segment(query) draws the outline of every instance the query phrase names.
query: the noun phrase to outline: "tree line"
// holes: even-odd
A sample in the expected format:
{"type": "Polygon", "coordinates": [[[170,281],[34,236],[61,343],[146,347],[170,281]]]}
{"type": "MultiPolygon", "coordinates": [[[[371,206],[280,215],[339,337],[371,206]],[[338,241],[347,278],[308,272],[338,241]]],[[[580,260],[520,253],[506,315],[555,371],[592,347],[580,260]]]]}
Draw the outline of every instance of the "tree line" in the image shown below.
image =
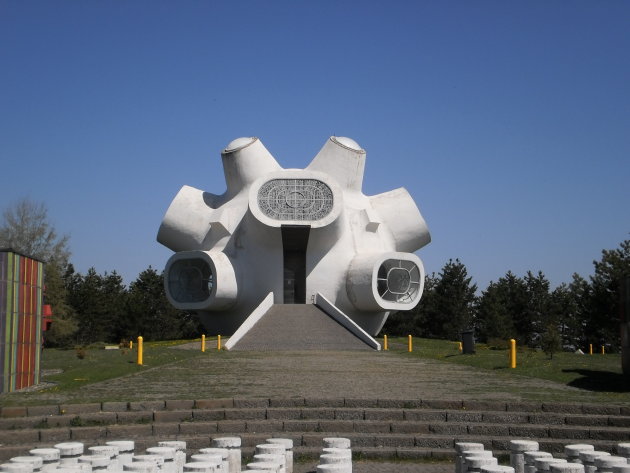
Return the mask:
{"type": "Polygon", "coordinates": [[[136,279],[127,287],[117,272],[98,274],[93,267],[84,274],[76,272],[70,260],[69,236],[58,234],[54,226],[49,220],[45,204],[22,198],[4,210],[0,224],[0,248],[8,248],[45,262],[44,279],[44,303],[51,305],[53,312],[53,322],[50,330],[45,333],[44,346],[68,347],[98,342],[117,343],[123,340],[130,340],[142,335],[145,340],[165,340],[197,337],[203,332],[198,321],[191,313],[178,310],[171,306],[166,297],[163,282],[163,274],[150,267],[140,273],[136,279]]]}
{"type": "MultiPolygon", "coordinates": [[[[630,277],[630,240],[626,240],[616,249],[602,251],[601,259],[594,262],[594,273],[588,280],[574,273],[571,282],[552,289],[543,273],[529,271],[521,278],[510,271],[479,293],[464,264],[458,259],[448,261],[439,273],[427,275],[421,301],[413,310],[394,313],[388,320],[382,332],[391,335],[413,335],[431,338],[459,340],[463,330],[474,329],[477,340],[499,344],[513,337],[522,345],[548,347],[551,351],[561,346],[572,349],[586,349],[590,343],[596,346],[604,344],[614,351],[619,348],[620,285],[624,278],[630,277]]],[[[23,199],[5,209],[0,224],[0,248],[10,248],[46,262],[45,271],[45,303],[52,305],[54,317],[51,331],[46,333],[46,345],[51,346],[85,345],[96,342],[116,343],[142,335],[147,341],[198,337],[203,331],[195,315],[172,307],[165,296],[163,274],[150,267],[142,272],[127,287],[117,272],[99,274],[92,268],[85,274],[77,273],[70,261],[69,236],[58,234],[48,218],[46,205],[23,199]]]]}
{"type": "Polygon", "coordinates": [[[458,259],[448,261],[438,274],[427,275],[422,300],[413,310],[398,312],[389,318],[382,333],[397,335],[415,334],[422,337],[459,340],[463,331],[473,329],[477,340],[492,344],[502,344],[513,337],[521,345],[546,348],[552,352],[563,347],[570,350],[585,349],[591,344],[597,347],[604,345],[615,352],[620,346],[620,315],[621,285],[624,279],[630,277],[630,240],[624,240],[617,249],[602,251],[601,259],[594,262],[594,273],[588,280],[575,273],[570,283],[564,283],[553,289],[543,273],[529,271],[521,278],[510,271],[496,281],[491,281],[486,289],[479,293],[464,264],[458,259]]]}

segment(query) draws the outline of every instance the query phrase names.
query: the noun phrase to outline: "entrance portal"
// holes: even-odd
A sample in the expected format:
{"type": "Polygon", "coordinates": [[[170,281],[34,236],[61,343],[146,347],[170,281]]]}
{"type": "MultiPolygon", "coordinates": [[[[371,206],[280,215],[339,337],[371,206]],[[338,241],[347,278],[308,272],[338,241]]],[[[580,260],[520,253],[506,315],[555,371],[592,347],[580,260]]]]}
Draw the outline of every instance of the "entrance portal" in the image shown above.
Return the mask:
{"type": "Polygon", "coordinates": [[[310,226],[292,225],[282,225],[281,228],[283,247],[284,290],[284,304],[306,304],[306,252],[310,230],[310,226]]]}

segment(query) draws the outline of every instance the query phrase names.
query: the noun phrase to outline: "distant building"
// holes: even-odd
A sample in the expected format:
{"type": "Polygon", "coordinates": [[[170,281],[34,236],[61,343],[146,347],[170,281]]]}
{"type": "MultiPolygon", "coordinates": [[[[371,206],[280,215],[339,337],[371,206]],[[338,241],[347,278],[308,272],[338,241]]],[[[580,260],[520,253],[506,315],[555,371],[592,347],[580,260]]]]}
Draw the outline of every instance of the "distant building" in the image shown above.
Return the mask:
{"type": "Polygon", "coordinates": [[[240,138],[230,143],[221,153],[227,187],[225,194],[217,195],[187,186],[181,189],[169,207],[158,232],[158,241],[175,252],[166,265],[165,274],[166,295],[175,307],[197,313],[209,332],[215,334],[233,334],[266,299],[276,304],[315,304],[330,315],[334,311],[347,326],[355,324],[368,334],[377,335],[391,311],[408,310],[416,306],[422,295],[425,275],[422,261],[413,252],[431,242],[428,228],[410,194],[403,187],[371,197],[363,194],[362,187],[366,153],[353,139],[332,136],[305,169],[283,169],[257,138],[240,138]]]}

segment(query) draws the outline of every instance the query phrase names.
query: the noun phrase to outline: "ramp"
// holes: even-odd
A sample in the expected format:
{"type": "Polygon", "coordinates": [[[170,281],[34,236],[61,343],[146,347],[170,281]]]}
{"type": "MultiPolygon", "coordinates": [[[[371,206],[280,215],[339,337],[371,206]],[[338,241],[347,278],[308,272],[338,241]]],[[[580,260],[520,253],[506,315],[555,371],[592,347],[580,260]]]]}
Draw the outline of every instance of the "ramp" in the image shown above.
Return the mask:
{"type": "Polygon", "coordinates": [[[308,350],[372,350],[372,348],[326,313],[313,304],[274,304],[260,318],[230,349],[237,351],[285,351],[308,350]]]}

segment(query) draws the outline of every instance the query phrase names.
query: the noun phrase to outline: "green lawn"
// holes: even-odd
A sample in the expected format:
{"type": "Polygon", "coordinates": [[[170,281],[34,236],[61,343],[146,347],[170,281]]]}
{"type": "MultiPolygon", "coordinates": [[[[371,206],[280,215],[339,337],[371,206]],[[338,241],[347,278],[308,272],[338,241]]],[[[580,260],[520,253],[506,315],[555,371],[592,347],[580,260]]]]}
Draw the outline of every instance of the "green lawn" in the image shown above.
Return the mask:
{"type": "Polygon", "coordinates": [[[47,375],[45,381],[57,383],[54,387],[47,389],[55,391],[75,389],[87,384],[137,373],[147,369],[180,361],[203,355],[200,350],[174,350],[170,348],[190,341],[167,341],[163,342],[144,342],[143,347],[143,365],[137,365],[137,344],[132,350],[128,349],[107,350],[102,347],[92,347],[81,350],[67,350],[45,349],[41,364],[41,370],[59,370],[60,374],[47,375]],[[84,354],[84,358],[79,358],[80,351],[84,354]]]}
{"type": "Polygon", "coordinates": [[[566,352],[555,353],[552,358],[540,351],[517,346],[517,368],[509,368],[509,351],[505,349],[496,349],[477,343],[475,347],[477,353],[470,355],[460,354],[458,342],[418,338],[413,337],[412,352],[408,352],[408,340],[405,336],[399,338],[389,338],[390,350],[405,356],[421,357],[472,366],[511,376],[518,375],[548,380],[571,386],[598,392],[609,392],[611,400],[630,401],[630,379],[622,374],[621,354],[604,354],[582,355],[566,352]]]}

